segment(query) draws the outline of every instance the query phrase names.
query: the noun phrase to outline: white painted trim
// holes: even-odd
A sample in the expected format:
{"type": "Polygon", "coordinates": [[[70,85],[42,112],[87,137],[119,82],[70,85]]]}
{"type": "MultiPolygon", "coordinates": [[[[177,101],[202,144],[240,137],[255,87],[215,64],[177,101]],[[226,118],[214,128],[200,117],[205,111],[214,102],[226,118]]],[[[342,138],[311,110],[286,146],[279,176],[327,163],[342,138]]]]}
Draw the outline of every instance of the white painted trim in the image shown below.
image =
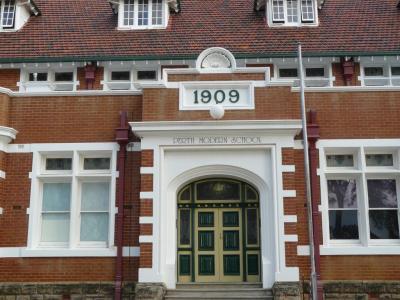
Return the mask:
{"type": "Polygon", "coordinates": [[[322,139],[317,142],[317,148],[321,149],[322,148],[347,148],[370,147],[378,147],[382,148],[387,147],[400,147],[400,139],[340,139],[322,140],[322,139]]]}
{"type": "Polygon", "coordinates": [[[154,193],[152,192],[140,192],[140,199],[143,199],[150,200],[154,198],[154,193]]]}
{"type": "MultiPolygon", "coordinates": [[[[10,258],[33,257],[115,257],[117,254],[116,248],[92,249],[73,249],[75,250],[67,249],[28,249],[25,247],[0,247],[0,258],[10,258]]],[[[123,247],[123,257],[140,257],[140,247],[123,247]]]]}
{"type": "Polygon", "coordinates": [[[69,96],[73,97],[80,96],[109,96],[107,95],[113,96],[136,95],[142,95],[144,91],[138,90],[88,90],[66,91],[55,91],[33,92],[22,92],[24,91],[19,92],[13,91],[10,89],[0,87],[0,94],[5,94],[11,97],[57,97],[57,96],[64,97],[69,96]]]}
{"type": "Polygon", "coordinates": [[[152,217],[139,217],[139,224],[153,224],[154,220],[154,218],[152,217]]]}
{"type": "Polygon", "coordinates": [[[149,235],[140,235],[139,238],[139,242],[140,244],[145,243],[153,243],[154,239],[153,240],[153,236],[149,235]]]}
{"type": "MultiPolygon", "coordinates": [[[[316,92],[323,93],[344,92],[342,93],[351,92],[383,92],[400,91],[400,86],[345,86],[334,86],[332,87],[307,87],[305,88],[305,92],[310,92],[314,93],[316,92]]],[[[290,91],[298,93],[301,89],[298,87],[292,87],[290,91]]]]}
{"type": "Polygon", "coordinates": [[[127,152],[140,152],[141,150],[141,143],[139,142],[132,142],[134,143],[129,143],[127,146],[127,152]]]}
{"type": "Polygon", "coordinates": [[[2,215],[4,210],[2,209],[4,208],[0,207],[0,215],[2,215]]]}
{"type": "Polygon", "coordinates": [[[297,248],[297,255],[300,256],[310,256],[310,246],[308,245],[298,245],[297,248]]]}
{"type": "Polygon", "coordinates": [[[49,143],[27,144],[9,144],[5,152],[10,153],[27,153],[38,152],[67,151],[75,151],[73,150],[82,151],[119,151],[119,145],[114,142],[107,142],[103,143],[49,143]]]}
{"type": "Polygon", "coordinates": [[[287,223],[297,223],[298,221],[297,215],[285,215],[284,218],[284,222],[287,223]]]}
{"type": "Polygon", "coordinates": [[[140,174],[153,174],[154,172],[154,168],[152,167],[141,167],[140,170],[140,174]]]}
{"type": "Polygon", "coordinates": [[[282,172],[287,173],[294,173],[296,169],[295,166],[296,165],[282,165],[282,172]]]}
{"type": "Polygon", "coordinates": [[[298,242],[298,235],[293,234],[291,235],[284,235],[284,241],[287,242],[298,242]]]}
{"type": "Polygon", "coordinates": [[[6,179],[6,173],[4,171],[0,170],[0,178],[2,179],[6,179]]]}
{"type": "Polygon", "coordinates": [[[283,190],[282,194],[284,198],[295,198],[297,195],[296,190],[283,190]]]}
{"type": "Polygon", "coordinates": [[[123,256],[126,257],[140,257],[140,247],[125,247],[124,245],[123,250],[123,256]]]}
{"type": "Polygon", "coordinates": [[[2,151],[6,152],[7,147],[10,142],[15,139],[18,132],[18,131],[12,128],[8,127],[0,126],[0,151],[2,151]]]}
{"type": "Polygon", "coordinates": [[[279,133],[283,133],[295,135],[301,130],[301,120],[235,120],[233,121],[172,121],[150,122],[131,122],[130,125],[135,135],[141,137],[146,134],[165,132],[173,133],[177,133],[181,132],[187,135],[190,130],[194,135],[194,132],[204,131],[209,134],[211,130],[215,131],[219,130],[223,131],[228,130],[234,130],[242,133],[245,131],[263,130],[265,135],[272,132],[279,133]]]}
{"type": "Polygon", "coordinates": [[[294,149],[297,150],[302,150],[304,149],[303,142],[302,140],[295,140],[294,143],[294,149]]]}
{"type": "Polygon", "coordinates": [[[361,255],[400,255],[400,246],[393,246],[388,245],[376,246],[371,246],[365,247],[361,245],[357,246],[325,246],[320,245],[320,254],[326,256],[332,255],[332,256],[361,255]]]}

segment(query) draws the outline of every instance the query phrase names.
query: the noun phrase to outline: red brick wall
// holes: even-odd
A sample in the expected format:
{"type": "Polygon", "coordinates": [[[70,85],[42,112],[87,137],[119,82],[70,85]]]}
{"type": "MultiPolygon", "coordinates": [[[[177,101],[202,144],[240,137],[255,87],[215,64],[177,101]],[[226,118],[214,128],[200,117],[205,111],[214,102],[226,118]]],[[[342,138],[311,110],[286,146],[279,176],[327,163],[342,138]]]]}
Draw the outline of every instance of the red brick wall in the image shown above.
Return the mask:
{"type": "Polygon", "coordinates": [[[0,217],[0,247],[21,247],[27,245],[27,237],[28,221],[27,208],[29,207],[30,193],[30,184],[29,173],[32,168],[32,153],[27,154],[7,154],[6,167],[4,171],[6,171],[6,180],[4,180],[2,188],[2,197],[0,197],[0,207],[3,207],[3,213],[0,217]]]}
{"type": "Polygon", "coordinates": [[[6,126],[8,125],[9,117],[9,108],[10,100],[8,95],[2,94],[0,92],[0,126],[6,126]]]}
{"type": "Polygon", "coordinates": [[[104,141],[111,142],[115,140],[115,130],[119,125],[119,111],[127,111],[129,114],[129,120],[134,121],[140,120],[141,110],[141,96],[99,96],[97,97],[39,97],[13,98],[10,107],[10,126],[19,131],[15,143],[51,143],[92,142],[100,142],[104,141]]]}
{"type": "Polygon", "coordinates": [[[0,87],[6,88],[10,89],[14,91],[18,91],[19,88],[16,83],[20,81],[20,70],[18,69],[0,69],[0,87]]]}

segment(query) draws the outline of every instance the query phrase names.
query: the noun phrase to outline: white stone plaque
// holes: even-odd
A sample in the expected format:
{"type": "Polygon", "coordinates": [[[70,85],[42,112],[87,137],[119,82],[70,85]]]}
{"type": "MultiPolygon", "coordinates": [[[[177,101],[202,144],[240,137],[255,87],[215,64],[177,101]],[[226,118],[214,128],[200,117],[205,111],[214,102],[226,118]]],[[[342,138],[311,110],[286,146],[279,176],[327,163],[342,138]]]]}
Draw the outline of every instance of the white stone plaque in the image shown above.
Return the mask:
{"type": "Polygon", "coordinates": [[[184,82],[180,84],[180,110],[207,110],[216,105],[221,105],[227,110],[233,110],[254,109],[254,86],[252,82],[230,82],[184,82]]]}

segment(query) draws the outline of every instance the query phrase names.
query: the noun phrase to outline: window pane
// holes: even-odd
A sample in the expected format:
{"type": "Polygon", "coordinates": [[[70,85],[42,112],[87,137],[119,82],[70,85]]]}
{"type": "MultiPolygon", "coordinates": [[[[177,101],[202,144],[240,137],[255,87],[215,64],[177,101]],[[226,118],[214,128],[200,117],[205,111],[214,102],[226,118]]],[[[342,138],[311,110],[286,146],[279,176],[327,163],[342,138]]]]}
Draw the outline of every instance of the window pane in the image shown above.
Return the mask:
{"type": "Polygon", "coordinates": [[[157,72],[155,71],[139,71],[138,70],[137,75],[138,80],[155,80],[157,76],[157,72]]]}
{"type": "Polygon", "coordinates": [[[149,5],[148,0],[138,0],[138,25],[141,26],[148,25],[149,7],[149,5]]]}
{"type": "Polygon", "coordinates": [[[391,70],[393,76],[400,76],[400,67],[392,67],[391,70]]]}
{"type": "Polygon", "coordinates": [[[284,4],[283,0],[274,0],[272,1],[273,13],[273,21],[282,22],[286,21],[285,20],[284,15],[284,4]]]}
{"type": "Polygon", "coordinates": [[[381,67],[366,67],[365,66],[364,71],[365,76],[382,76],[384,75],[383,68],[381,67]]]}
{"type": "Polygon", "coordinates": [[[369,205],[370,208],[397,208],[397,201],[396,184],[395,180],[386,179],[384,180],[367,180],[368,191],[369,205]]]}
{"type": "Polygon", "coordinates": [[[71,183],[43,183],[43,197],[42,208],[43,212],[65,212],[70,210],[71,187],[71,183]]]}
{"type": "Polygon", "coordinates": [[[288,69],[279,69],[279,77],[288,78],[297,78],[298,76],[298,70],[295,68],[292,68],[288,69]]]}
{"type": "Polygon", "coordinates": [[[258,196],[256,191],[252,188],[248,186],[246,186],[246,201],[256,201],[258,200],[258,196]]]}
{"type": "Polygon", "coordinates": [[[63,213],[51,214],[47,213],[42,215],[42,219],[41,242],[69,242],[69,229],[70,217],[69,213],[63,213]]]}
{"type": "Polygon", "coordinates": [[[73,81],[73,72],[59,72],[55,73],[55,80],[56,82],[59,81],[63,82],[64,81],[68,82],[73,81]]]}
{"type": "Polygon", "coordinates": [[[288,22],[298,22],[298,1],[296,0],[287,0],[287,14],[288,22]]]}
{"type": "Polygon", "coordinates": [[[323,68],[306,68],[306,77],[324,77],[325,75],[325,69],[323,68]]]}
{"type": "Polygon", "coordinates": [[[246,228],[247,232],[247,244],[250,245],[257,245],[258,243],[258,226],[257,209],[252,209],[248,208],[246,218],[247,224],[246,228]]]}
{"type": "Polygon", "coordinates": [[[46,161],[46,170],[51,171],[57,171],[68,170],[72,170],[72,158],[47,158],[46,161]]]}
{"type": "Polygon", "coordinates": [[[367,154],[366,157],[366,165],[369,166],[393,166],[393,155],[391,154],[367,154]]]}
{"type": "Polygon", "coordinates": [[[86,182],[82,184],[82,196],[81,211],[107,211],[109,210],[110,184],[107,182],[86,182]]]}
{"type": "Polygon", "coordinates": [[[354,166],[354,162],[353,155],[327,155],[326,158],[327,166],[330,167],[352,167],[354,166]]]}
{"type": "Polygon", "coordinates": [[[190,210],[180,210],[180,244],[183,245],[190,245],[190,234],[191,230],[190,221],[190,210]]]}
{"type": "Polygon", "coordinates": [[[240,185],[234,182],[214,181],[207,181],[205,182],[201,182],[196,185],[197,191],[197,200],[240,200],[240,185]]]}
{"type": "Polygon", "coordinates": [[[162,11],[163,9],[162,0],[152,0],[152,25],[162,25],[162,11]]]}
{"type": "Polygon", "coordinates": [[[311,22],[314,21],[314,9],[313,4],[314,0],[302,0],[301,2],[302,20],[303,21],[307,22],[311,22]]]}
{"type": "Polygon", "coordinates": [[[108,241],[108,213],[81,213],[81,225],[80,236],[81,236],[80,240],[83,241],[104,241],[104,242],[108,241]]]}
{"type": "Polygon", "coordinates": [[[328,190],[329,208],[357,208],[357,197],[356,180],[328,180],[328,190]]]}
{"type": "Polygon", "coordinates": [[[329,215],[330,237],[332,239],[358,239],[359,237],[358,229],[357,210],[346,210],[344,211],[329,211],[329,215]]]}
{"type": "Polygon", "coordinates": [[[397,210],[373,210],[369,212],[370,230],[370,235],[371,239],[399,239],[399,233],[398,214],[397,210]]]}
{"type": "Polygon", "coordinates": [[[183,192],[181,192],[180,199],[178,200],[183,201],[190,201],[191,199],[191,193],[190,189],[191,189],[189,185],[188,188],[187,186],[183,192]]]}
{"type": "Polygon", "coordinates": [[[29,76],[29,81],[47,81],[47,78],[48,74],[46,73],[30,73],[29,76]]]}
{"type": "Polygon", "coordinates": [[[134,24],[134,0],[124,0],[124,25],[127,26],[133,26],[134,24]]]}
{"type": "MultiPolygon", "coordinates": [[[[3,14],[1,17],[2,21],[1,24],[3,28],[10,28],[14,27],[15,13],[15,0],[4,0],[4,5],[3,14]]],[[[0,2],[0,7],[1,5],[1,0],[0,2]]]]}
{"type": "Polygon", "coordinates": [[[130,72],[128,71],[120,71],[116,72],[111,72],[111,80],[116,81],[129,81],[130,79],[130,72]]]}
{"type": "Polygon", "coordinates": [[[110,168],[110,158],[85,158],[84,161],[84,167],[83,165],[84,170],[109,170],[110,168]]]}

